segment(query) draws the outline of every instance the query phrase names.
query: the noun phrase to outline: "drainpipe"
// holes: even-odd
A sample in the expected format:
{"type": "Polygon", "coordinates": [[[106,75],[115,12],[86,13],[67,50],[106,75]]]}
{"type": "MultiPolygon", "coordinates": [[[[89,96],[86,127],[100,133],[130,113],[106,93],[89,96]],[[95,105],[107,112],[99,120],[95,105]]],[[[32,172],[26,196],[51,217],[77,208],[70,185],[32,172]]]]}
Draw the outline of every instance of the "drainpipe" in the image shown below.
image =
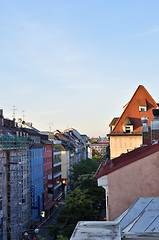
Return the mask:
{"type": "Polygon", "coordinates": [[[106,188],[105,190],[106,204],[106,221],[109,221],[109,216],[108,203],[108,190],[106,188]]]}
{"type": "Polygon", "coordinates": [[[109,221],[109,215],[108,200],[108,179],[107,175],[105,175],[97,179],[98,186],[100,186],[104,188],[105,190],[105,194],[106,208],[106,221],[109,221]]]}

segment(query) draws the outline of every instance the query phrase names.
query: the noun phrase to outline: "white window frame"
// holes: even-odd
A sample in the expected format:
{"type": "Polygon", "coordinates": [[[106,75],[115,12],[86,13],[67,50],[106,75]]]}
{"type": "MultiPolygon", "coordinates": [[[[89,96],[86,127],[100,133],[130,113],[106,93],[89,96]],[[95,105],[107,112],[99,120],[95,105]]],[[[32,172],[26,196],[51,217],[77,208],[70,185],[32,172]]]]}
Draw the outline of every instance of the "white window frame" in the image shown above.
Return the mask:
{"type": "Polygon", "coordinates": [[[147,107],[145,106],[139,106],[139,112],[146,112],[147,111],[147,107]]]}

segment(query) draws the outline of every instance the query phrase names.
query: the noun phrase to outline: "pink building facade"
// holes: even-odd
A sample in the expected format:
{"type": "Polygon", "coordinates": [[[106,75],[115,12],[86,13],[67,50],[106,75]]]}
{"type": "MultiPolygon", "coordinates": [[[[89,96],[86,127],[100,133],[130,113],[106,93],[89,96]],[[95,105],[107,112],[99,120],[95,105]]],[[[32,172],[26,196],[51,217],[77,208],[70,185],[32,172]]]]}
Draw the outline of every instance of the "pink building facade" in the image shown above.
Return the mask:
{"type": "Polygon", "coordinates": [[[117,217],[134,203],[138,198],[143,197],[159,197],[159,176],[158,178],[159,172],[159,151],[154,153],[135,162],[113,172],[108,175],[108,179],[109,187],[108,191],[109,197],[108,203],[109,209],[109,214],[110,220],[114,220],[117,217]]]}
{"type": "Polygon", "coordinates": [[[113,220],[116,218],[134,203],[138,198],[143,197],[159,197],[159,179],[158,175],[159,171],[159,143],[152,144],[151,143],[134,150],[130,152],[112,160],[106,164],[103,164],[98,171],[95,176],[98,180],[98,185],[105,188],[108,196],[107,203],[108,212],[109,220],[113,220]]]}

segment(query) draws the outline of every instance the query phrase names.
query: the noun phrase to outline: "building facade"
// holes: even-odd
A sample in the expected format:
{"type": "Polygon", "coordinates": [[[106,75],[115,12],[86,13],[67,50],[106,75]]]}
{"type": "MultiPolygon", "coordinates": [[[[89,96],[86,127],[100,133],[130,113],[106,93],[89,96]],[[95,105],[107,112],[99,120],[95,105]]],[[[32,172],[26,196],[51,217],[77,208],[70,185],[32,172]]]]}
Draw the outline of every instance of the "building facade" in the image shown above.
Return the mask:
{"type": "Polygon", "coordinates": [[[111,221],[117,217],[134,203],[138,198],[143,197],[159,197],[158,187],[159,181],[158,177],[159,167],[158,158],[159,160],[159,109],[153,109],[154,117],[151,122],[151,130],[150,132],[148,126],[143,125],[143,138],[147,139],[148,139],[148,142],[144,141],[144,145],[118,157],[108,161],[102,164],[96,173],[95,178],[98,179],[98,185],[104,188],[108,197],[106,200],[107,206],[107,215],[111,221]],[[145,134],[149,135],[146,138],[145,134]]]}
{"type": "Polygon", "coordinates": [[[30,168],[29,153],[27,135],[19,129],[15,127],[15,122],[11,120],[4,118],[1,109],[0,122],[0,163],[0,171],[1,185],[0,189],[1,203],[1,239],[10,239],[13,235],[15,239],[21,239],[24,232],[29,230],[31,222],[31,215],[30,192],[30,168]]]}
{"type": "Polygon", "coordinates": [[[52,182],[53,176],[53,162],[52,147],[52,143],[48,140],[42,140],[42,142],[44,149],[44,208],[46,216],[49,216],[53,211],[53,204],[54,206],[53,197],[53,180],[52,182]]]}
{"type": "Polygon", "coordinates": [[[90,145],[92,146],[92,152],[93,150],[97,150],[102,157],[105,157],[106,156],[106,152],[107,146],[110,144],[108,143],[95,143],[97,144],[94,143],[90,145]]]}
{"type": "Polygon", "coordinates": [[[44,211],[44,152],[43,148],[41,144],[36,144],[36,143],[31,147],[30,148],[30,162],[31,172],[30,176],[31,186],[31,198],[32,218],[32,224],[33,226],[39,224],[42,219],[41,218],[41,212],[44,211]]]}
{"type": "Polygon", "coordinates": [[[150,126],[151,121],[153,117],[152,110],[153,109],[154,109],[159,106],[158,105],[147,91],[144,86],[140,85],[139,85],[137,89],[129,102],[124,107],[124,108],[123,112],[119,118],[114,118],[110,124],[110,132],[108,135],[110,139],[110,155],[111,159],[112,159],[119,156],[123,153],[129,152],[130,151],[142,145],[142,123],[141,118],[143,117],[147,117],[148,119],[148,126],[150,126]]]}
{"type": "Polygon", "coordinates": [[[59,147],[54,146],[57,144],[54,144],[53,159],[53,180],[54,196],[54,202],[59,202],[57,201],[61,200],[62,194],[62,171],[61,167],[62,169],[61,154],[61,149],[59,149],[59,147]]]}

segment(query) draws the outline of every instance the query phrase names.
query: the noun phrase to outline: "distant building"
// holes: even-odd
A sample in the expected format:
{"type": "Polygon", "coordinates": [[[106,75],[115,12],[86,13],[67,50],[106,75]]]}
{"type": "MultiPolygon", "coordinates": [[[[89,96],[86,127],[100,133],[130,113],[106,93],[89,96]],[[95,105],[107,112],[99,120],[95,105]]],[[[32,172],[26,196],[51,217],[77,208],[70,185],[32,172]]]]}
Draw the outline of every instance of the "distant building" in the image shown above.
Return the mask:
{"type": "Polygon", "coordinates": [[[92,138],[91,141],[93,143],[97,143],[100,138],[98,137],[96,138],[92,138]]]}
{"type": "MultiPolygon", "coordinates": [[[[72,169],[74,164],[86,159],[89,156],[91,156],[90,146],[87,139],[88,139],[86,135],[80,135],[80,133],[76,130],[72,128],[68,129],[67,129],[62,132],[58,130],[55,131],[53,137],[54,138],[53,142],[58,141],[62,144],[58,144],[58,148],[60,149],[61,153],[61,165],[62,177],[61,175],[62,183],[62,187],[64,192],[66,193],[68,189],[68,182],[70,174],[71,169],[72,169]]],[[[56,147],[56,145],[53,146],[56,147]]]]}
{"type": "Polygon", "coordinates": [[[102,157],[105,157],[106,155],[106,149],[109,144],[109,142],[105,143],[101,143],[91,144],[92,150],[93,152],[93,150],[97,150],[102,157]]]}
{"type": "Polygon", "coordinates": [[[76,163],[81,162],[79,161],[84,160],[86,159],[88,155],[87,150],[87,138],[86,141],[84,137],[82,137],[82,136],[76,129],[72,128],[64,130],[64,132],[63,132],[65,136],[69,138],[71,142],[73,142],[75,148],[76,158],[76,163]]]}
{"type": "Polygon", "coordinates": [[[54,202],[58,202],[61,198],[63,193],[62,192],[62,169],[61,152],[61,141],[52,140],[54,141],[52,141],[53,143],[53,186],[54,192],[53,190],[54,198],[54,202]]]}
{"type": "Polygon", "coordinates": [[[91,146],[93,154],[95,154],[95,150],[99,152],[98,153],[103,157],[106,157],[107,153],[107,149],[106,151],[108,144],[109,146],[109,141],[107,137],[101,137],[97,138],[92,138],[91,141],[91,146]]]}
{"type": "Polygon", "coordinates": [[[110,139],[110,153],[111,159],[112,159],[119,156],[123,153],[129,152],[135,148],[140,147],[142,144],[142,123],[141,118],[143,117],[147,117],[148,119],[148,126],[149,126],[153,117],[152,113],[152,109],[154,109],[158,106],[157,104],[145,88],[145,87],[141,85],[140,84],[131,99],[124,107],[124,109],[122,114],[118,119],[117,117],[113,119],[109,126],[110,126],[110,132],[108,135],[110,139]]]}

